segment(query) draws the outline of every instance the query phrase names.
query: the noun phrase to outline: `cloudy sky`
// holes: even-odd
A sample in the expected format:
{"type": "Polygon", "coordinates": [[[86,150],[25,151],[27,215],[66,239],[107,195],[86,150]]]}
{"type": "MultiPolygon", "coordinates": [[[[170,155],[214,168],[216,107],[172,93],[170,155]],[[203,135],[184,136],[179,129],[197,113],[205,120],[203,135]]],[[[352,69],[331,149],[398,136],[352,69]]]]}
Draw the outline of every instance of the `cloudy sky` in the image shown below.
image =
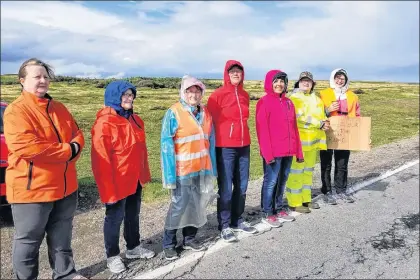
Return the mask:
{"type": "Polygon", "coordinates": [[[357,1],[349,2],[294,2],[290,1],[268,2],[232,2],[162,1],[158,2],[138,1],[117,1],[111,2],[85,1],[33,1],[23,2],[1,1],[1,74],[16,73],[21,63],[27,58],[37,57],[51,63],[55,68],[57,74],[90,77],[165,76],[178,76],[190,74],[208,78],[221,78],[225,62],[229,59],[235,59],[244,63],[247,79],[263,79],[269,69],[282,69],[294,80],[302,70],[312,71],[316,79],[327,79],[332,69],[342,67],[347,69],[352,80],[370,80],[419,82],[419,2],[357,1]]]}

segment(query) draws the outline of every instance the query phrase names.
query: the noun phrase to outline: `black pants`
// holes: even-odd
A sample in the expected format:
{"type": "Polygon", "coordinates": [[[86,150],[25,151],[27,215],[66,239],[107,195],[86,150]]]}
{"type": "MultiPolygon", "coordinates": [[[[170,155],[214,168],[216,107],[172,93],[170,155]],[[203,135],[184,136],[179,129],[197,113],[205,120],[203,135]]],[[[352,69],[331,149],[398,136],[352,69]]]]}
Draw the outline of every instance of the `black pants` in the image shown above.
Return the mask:
{"type": "Polygon", "coordinates": [[[104,232],[104,240],[107,258],[116,256],[120,254],[119,244],[120,234],[120,228],[124,219],[124,238],[126,242],[127,250],[131,250],[140,245],[139,218],[142,192],[142,187],[139,183],[135,193],[113,204],[106,204],[106,213],[103,230],[104,232]]]}
{"type": "MultiPolygon", "coordinates": [[[[166,229],[164,231],[163,243],[163,247],[164,249],[169,248],[175,248],[177,244],[176,234],[178,229],[174,229],[170,230],[166,229]]],[[[198,230],[198,228],[190,226],[182,228],[183,238],[183,244],[185,244],[194,240],[198,230]]]]}
{"type": "Polygon", "coordinates": [[[321,190],[323,194],[325,194],[332,191],[331,180],[332,158],[334,153],[335,166],[334,175],[334,182],[335,188],[337,193],[341,193],[346,192],[347,187],[348,171],[348,165],[350,154],[350,150],[333,150],[329,149],[320,151],[321,169],[321,174],[322,186],[321,190]]]}

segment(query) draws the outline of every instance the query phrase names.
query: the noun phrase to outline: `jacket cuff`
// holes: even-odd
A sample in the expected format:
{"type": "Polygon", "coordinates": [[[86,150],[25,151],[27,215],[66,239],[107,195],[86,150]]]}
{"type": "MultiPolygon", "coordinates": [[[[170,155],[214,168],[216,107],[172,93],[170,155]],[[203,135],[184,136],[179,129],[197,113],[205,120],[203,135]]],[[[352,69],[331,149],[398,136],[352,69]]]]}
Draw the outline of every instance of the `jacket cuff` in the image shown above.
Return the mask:
{"type": "Polygon", "coordinates": [[[73,160],[79,153],[80,151],[80,145],[76,142],[72,142],[70,143],[71,151],[72,153],[70,158],[69,161],[73,160]]]}

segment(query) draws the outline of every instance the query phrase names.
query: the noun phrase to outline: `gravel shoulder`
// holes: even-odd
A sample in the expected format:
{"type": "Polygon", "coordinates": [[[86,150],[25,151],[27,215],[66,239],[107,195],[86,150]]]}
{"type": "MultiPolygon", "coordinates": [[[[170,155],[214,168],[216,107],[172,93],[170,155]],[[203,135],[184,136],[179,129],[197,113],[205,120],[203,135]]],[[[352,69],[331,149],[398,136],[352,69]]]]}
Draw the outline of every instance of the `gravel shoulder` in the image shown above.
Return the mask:
{"type": "MultiPolygon", "coordinates": [[[[111,275],[106,267],[102,228],[105,210],[101,207],[94,208],[86,212],[79,210],[74,222],[73,237],[73,249],[76,266],[84,276],[94,279],[115,278],[127,278],[168,263],[163,257],[161,244],[163,226],[169,203],[169,196],[167,202],[143,204],[141,211],[141,236],[145,247],[153,250],[158,254],[151,260],[125,260],[130,270],[118,275],[111,275]]],[[[351,154],[349,166],[349,185],[378,176],[386,170],[393,169],[409,161],[419,158],[419,136],[417,136],[375,148],[368,152],[355,152],[351,154]]],[[[15,279],[12,268],[11,254],[14,229],[11,223],[0,217],[1,235],[1,279],[15,279]]],[[[252,223],[258,222],[260,215],[260,190],[263,179],[259,179],[250,182],[248,189],[245,214],[245,218],[252,223]]],[[[217,230],[216,205],[211,205],[208,210],[208,223],[198,231],[198,238],[207,242],[214,242],[220,237],[217,230]]],[[[44,279],[52,278],[49,266],[45,240],[41,245],[40,256],[40,273],[39,278],[44,279]]],[[[315,168],[313,196],[319,194],[321,186],[319,164],[315,168]]],[[[122,236],[120,242],[121,251],[124,252],[125,246],[122,236]]],[[[2,209],[2,216],[7,212],[2,209]]]]}

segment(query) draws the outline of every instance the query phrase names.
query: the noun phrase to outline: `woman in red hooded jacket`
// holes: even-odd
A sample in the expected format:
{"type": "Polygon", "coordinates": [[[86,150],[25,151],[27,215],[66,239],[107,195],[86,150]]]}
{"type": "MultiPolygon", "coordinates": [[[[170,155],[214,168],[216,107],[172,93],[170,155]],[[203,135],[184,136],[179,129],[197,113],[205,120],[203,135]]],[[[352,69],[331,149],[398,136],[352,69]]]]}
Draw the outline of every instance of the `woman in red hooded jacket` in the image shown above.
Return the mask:
{"type": "Polygon", "coordinates": [[[279,70],[270,70],[266,75],[264,88],[266,93],[257,103],[256,112],[256,128],[258,140],[260,147],[260,152],[263,158],[264,179],[261,194],[261,204],[264,215],[262,221],[272,227],[280,227],[282,222],[293,221],[293,217],[289,216],[283,205],[283,195],[291,167],[293,156],[296,156],[298,162],[303,162],[303,155],[296,118],[295,109],[291,100],[286,97],[288,79],[287,74],[279,70]]]}
{"type": "Polygon", "coordinates": [[[216,89],[209,98],[207,107],[212,116],[216,135],[216,156],[218,175],[218,192],[219,196],[217,205],[217,209],[219,228],[221,232],[221,236],[226,242],[238,241],[233,231],[239,231],[249,233],[257,233],[256,229],[243,220],[242,215],[244,211],[247,186],[248,187],[250,158],[250,134],[248,125],[249,111],[249,94],[243,89],[244,73],[244,68],[240,62],[235,60],[228,60],[225,66],[224,73],[224,85],[220,88],[216,89]]]}

